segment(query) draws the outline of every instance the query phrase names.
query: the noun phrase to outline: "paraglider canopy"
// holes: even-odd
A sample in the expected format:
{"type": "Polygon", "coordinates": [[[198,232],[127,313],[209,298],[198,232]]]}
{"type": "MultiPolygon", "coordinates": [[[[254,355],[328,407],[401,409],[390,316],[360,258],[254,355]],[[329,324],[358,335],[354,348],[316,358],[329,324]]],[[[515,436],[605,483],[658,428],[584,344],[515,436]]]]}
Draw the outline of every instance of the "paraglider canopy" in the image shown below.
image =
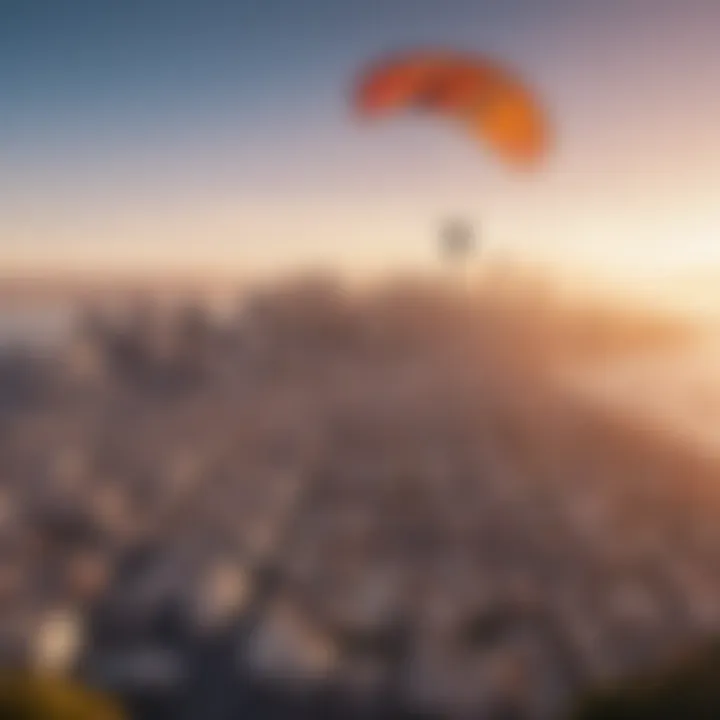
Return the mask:
{"type": "Polygon", "coordinates": [[[544,156],[549,146],[547,119],[538,99],[512,72],[485,58],[449,52],[417,51],[381,60],[362,73],[354,95],[355,110],[364,118],[377,118],[404,111],[421,111],[449,118],[459,123],[471,137],[481,139],[506,161],[518,167],[531,167],[544,156]]]}

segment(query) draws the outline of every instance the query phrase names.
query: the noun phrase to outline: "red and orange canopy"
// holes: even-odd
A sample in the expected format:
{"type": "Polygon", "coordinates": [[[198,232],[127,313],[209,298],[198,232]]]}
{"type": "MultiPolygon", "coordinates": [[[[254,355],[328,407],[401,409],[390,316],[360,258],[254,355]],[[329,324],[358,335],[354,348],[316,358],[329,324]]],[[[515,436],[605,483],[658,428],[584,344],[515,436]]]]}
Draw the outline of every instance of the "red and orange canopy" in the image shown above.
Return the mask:
{"type": "Polygon", "coordinates": [[[518,165],[529,166],[542,157],[548,149],[549,140],[546,117],[537,99],[519,79],[489,60],[455,53],[419,51],[386,59],[370,68],[362,76],[355,93],[355,108],[364,117],[380,117],[407,110],[422,110],[457,120],[473,136],[486,142],[505,159],[518,165]]]}

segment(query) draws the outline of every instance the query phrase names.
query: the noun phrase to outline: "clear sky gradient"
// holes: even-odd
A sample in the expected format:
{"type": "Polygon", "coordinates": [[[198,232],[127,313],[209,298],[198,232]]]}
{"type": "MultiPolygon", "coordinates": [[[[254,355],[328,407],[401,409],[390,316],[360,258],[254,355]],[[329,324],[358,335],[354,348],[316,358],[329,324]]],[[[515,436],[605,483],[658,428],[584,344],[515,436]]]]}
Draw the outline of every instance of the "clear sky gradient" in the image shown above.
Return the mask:
{"type": "Polygon", "coordinates": [[[665,272],[720,263],[720,3],[709,0],[83,0],[0,0],[0,263],[7,269],[117,270],[264,269],[323,262],[370,269],[432,262],[434,225],[445,213],[460,213],[476,221],[493,253],[622,273],[665,272]],[[352,120],[347,97],[359,70],[384,52],[429,44],[494,55],[520,71],[546,100],[555,124],[558,145],[543,171],[518,176],[448,125],[425,118],[405,118],[366,129],[352,120]]]}

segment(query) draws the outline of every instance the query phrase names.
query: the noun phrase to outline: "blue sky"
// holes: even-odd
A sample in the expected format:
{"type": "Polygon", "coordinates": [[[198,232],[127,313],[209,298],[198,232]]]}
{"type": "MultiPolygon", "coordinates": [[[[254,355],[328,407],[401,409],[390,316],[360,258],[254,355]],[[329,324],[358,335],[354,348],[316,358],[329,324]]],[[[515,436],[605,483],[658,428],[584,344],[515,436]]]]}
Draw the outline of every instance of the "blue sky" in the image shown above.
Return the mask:
{"type": "Polygon", "coordinates": [[[705,264],[720,223],[713,191],[720,181],[720,153],[715,131],[720,105],[720,53],[714,33],[720,22],[720,6],[704,0],[495,0],[235,0],[0,0],[0,258],[10,267],[90,265],[94,267],[204,265],[270,266],[316,259],[373,265],[427,261],[432,226],[444,212],[462,212],[482,223],[490,244],[510,253],[626,265],[643,263],[652,251],[668,266],[687,256],[705,264]],[[390,50],[427,45],[450,47],[494,55],[517,67],[546,99],[556,126],[559,146],[544,172],[532,178],[518,178],[464,138],[438,123],[408,119],[368,130],[353,122],[347,101],[354,77],[367,62],[390,50]]]}

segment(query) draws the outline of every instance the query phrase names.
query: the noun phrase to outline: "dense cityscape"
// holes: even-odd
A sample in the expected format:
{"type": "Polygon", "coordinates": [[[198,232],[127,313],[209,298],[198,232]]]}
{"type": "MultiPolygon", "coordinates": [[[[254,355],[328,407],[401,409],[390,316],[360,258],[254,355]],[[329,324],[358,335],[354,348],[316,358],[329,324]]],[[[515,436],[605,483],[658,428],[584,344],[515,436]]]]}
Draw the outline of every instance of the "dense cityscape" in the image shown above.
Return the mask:
{"type": "Polygon", "coordinates": [[[536,301],[483,298],[474,303],[441,289],[404,284],[353,295],[331,281],[317,279],[266,289],[217,314],[196,303],[164,306],[146,299],[121,308],[87,307],[72,335],[50,352],[5,351],[0,370],[0,664],[73,675],[122,699],[132,718],[202,720],[329,717],[561,718],[583,690],[642,669],[720,631],[720,467],[668,438],[583,402],[552,383],[569,352],[551,329],[560,321],[536,301]]]}

